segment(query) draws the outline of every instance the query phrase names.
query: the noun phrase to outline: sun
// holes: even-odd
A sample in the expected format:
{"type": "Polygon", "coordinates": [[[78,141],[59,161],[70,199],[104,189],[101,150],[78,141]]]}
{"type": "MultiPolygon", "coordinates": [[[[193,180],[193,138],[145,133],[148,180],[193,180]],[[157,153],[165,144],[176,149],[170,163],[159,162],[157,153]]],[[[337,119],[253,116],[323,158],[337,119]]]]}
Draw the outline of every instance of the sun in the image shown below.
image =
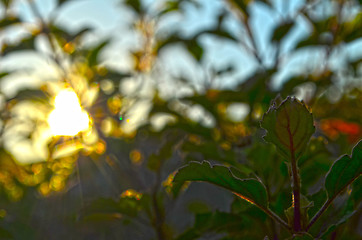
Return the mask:
{"type": "Polygon", "coordinates": [[[89,129],[90,125],[90,120],[89,115],[86,111],[82,109],[79,99],[76,93],[72,89],[68,88],[59,92],[56,96],[54,100],[54,110],[49,114],[48,118],[48,122],[51,132],[53,136],[74,136],[83,131],[89,129]]]}

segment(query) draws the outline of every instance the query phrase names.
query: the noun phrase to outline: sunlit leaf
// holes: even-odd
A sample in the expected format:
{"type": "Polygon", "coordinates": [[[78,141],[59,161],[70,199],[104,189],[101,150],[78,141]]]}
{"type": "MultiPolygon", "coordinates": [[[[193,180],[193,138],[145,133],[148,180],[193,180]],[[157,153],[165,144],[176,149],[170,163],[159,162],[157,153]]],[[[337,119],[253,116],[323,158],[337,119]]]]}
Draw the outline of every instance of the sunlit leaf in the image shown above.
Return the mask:
{"type": "MultiPolygon", "coordinates": [[[[217,165],[212,166],[207,162],[205,161],[201,163],[195,162],[191,162],[187,165],[179,169],[174,178],[175,185],[182,185],[186,181],[202,181],[211,183],[219,186],[229,190],[245,200],[260,207],[264,208],[268,208],[268,202],[266,193],[265,188],[262,183],[257,180],[253,179],[241,179],[237,178],[233,172],[238,171],[234,168],[228,168],[223,166],[217,165]]],[[[175,195],[177,195],[180,189],[176,186],[173,190],[175,195]]]]}
{"type": "Polygon", "coordinates": [[[346,187],[360,176],[362,172],[362,141],[360,141],[353,149],[351,156],[345,155],[336,161],[332,166],[326,177],[325,183],[325,187],[327,191],[329,199],[333,198],[346,188],[346,187]]]}
{"type": "Polygon", "coordinates": [[[298,101],[297,99],[289,97],[278,106],[274,103],[264,115],[261,123],[261,127],[268,131],[264,137],[267,142],[273,143],[284,158],[289,160],[294,159],[299,159],[305,149],[310,138],[314,132],[313,117],[303,102],[298,101]]]}

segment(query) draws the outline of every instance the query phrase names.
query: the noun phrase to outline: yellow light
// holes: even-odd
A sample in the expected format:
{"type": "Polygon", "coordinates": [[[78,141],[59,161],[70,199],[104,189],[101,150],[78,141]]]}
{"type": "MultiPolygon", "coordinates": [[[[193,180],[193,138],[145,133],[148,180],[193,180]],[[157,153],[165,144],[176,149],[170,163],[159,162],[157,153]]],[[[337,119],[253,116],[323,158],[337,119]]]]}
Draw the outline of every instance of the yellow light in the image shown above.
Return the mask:
{"type": "Polygon", "coordinates": [[[51,129],[52,135],[73,136],[77,134],[82,131],[89,129],[89,117],[88,113],[81,108],[79,100],[75,92],[71,89],[66,89],[61,91],[60,91],[54,100],[54,110],[49,114],[48,119],[48,123],[51,129]]]}

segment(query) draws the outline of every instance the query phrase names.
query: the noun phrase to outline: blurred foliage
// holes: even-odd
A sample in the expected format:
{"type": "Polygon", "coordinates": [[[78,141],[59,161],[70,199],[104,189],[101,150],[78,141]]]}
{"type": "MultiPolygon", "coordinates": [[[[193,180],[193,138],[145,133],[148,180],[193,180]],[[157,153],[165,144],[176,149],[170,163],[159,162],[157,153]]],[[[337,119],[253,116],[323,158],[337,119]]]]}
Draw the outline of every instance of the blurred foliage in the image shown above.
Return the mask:
{"type": "Polygon", "coordinates": [[[74,30],[58,23],[63,9],[75,7],[76,1],[58,0],[54,9],[46,17],[40,9],[42,1],[28,0],[22,6],[33,17],[30,23],[17,9],[19,0],[0,0],[0,118],[0,239],[9,239],[264,239],[361,239],[361,181],[362,95],[362,68],[360,47],[362,28],[361,1],[308,0],[291,10],[292,1],[230,0],[218,1],[220,11],[209,17],[209,26],[185,31],[172,20],[187,17],[190,12],[202,13],[210,2],[199,0],[178,0],[150,1],[128,0],[116,2],[115,9],[125,9],[132,16],[128,27],[135,46],[126,46],[126,56],[131,63],[129,69],[110,62],[107,52],[118,53],[117,37],[99,34],[96,27],[83,25],[74,30]],[[297,233],[291,230],[294,203],[291,192],[291,165],[283,143],[278,142],[278,128],[269,127],[285,115],[277,111],[271,124],[262,124],[273,136],[266,140],[276,144],[276,148],[264,141],[260,121],[272,102],[276,107],[288,96],[298,96],[313,114],[313,120],[294,108],[293,119],[315,124],[315,133],[309,128],[300,128],[296,136],[303,144],[298,150],[303,231],[297,233]],[[50,136],[47,117],[54,107],[52,101],[62,88],[73,88],[82,106],[89,113],[91,127],[75,136],[50,136]],[[254,14],[260,8],[274,16],[266,43],[262,43],[254,14]],[[205,40],[211,40],[217,47],[230,46],[241,58],[230,60],[225,56],[220,57],[222,64],[213,61],[212,49],[205,40]],[[13,95],[2,86],[23,76],[33,76],[41,84],[19,85],[13,95]],[[173,56],[180,69],[171,72],[164,65],[167,53],[180,48],[186,56],[173,56]],[[46,61],[46,69],[38,69],[25,59],[29,55],[46,61]],[[300,55],[308,59],[306,64],[292,68],[286,62],[300,55]],[[292,38],[301,23],[309,27],[299,39],[292,38]],[[6,68],[6,61],[25,62],[27,67],[6,68]],[[191,180],[212,183],[230,190],[233,194],[208,184],[187,182],[191,180]],[[322,207],[323,213],[312,226],[306,226],[322,207]],[[245,57],[255,66],[250,72],[244,71],[245,57]],[[230,88],[223,84],[230,79],[234,82],[230,88]],[[182,67],[184,59],[193,69],[182,67]],[[289,69],[287,76],[280,82],[280,76],[289,69]],[[147,112],[137,114],[144,105],[147,112]],[[46,72],[55,72],[50,78],[46,72]],[[169,20],[173,24],[165,28],[169,20]],[[244,77],[240,79],[240,68],[244,77]]]}

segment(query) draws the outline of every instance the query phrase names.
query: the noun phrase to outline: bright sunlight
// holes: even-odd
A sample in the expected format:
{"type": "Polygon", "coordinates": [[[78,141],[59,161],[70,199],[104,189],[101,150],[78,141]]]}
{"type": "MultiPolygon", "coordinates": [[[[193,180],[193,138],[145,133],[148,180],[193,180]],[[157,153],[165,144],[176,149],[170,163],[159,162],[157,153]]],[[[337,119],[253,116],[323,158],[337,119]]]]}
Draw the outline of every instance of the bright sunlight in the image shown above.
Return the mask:
{"type": "Polygon", "coordinates": [[[53,136],[59,135],[62,136],[73,136],[77,134],[82,131],[89,129],[89,116],[87,112],[82,109],[79,99],[76,93],[72,89],[68,88],[61,91],[57,95],[54,100],[54,110],[49,114],[48,119],[48,123],[50,127],[53,136]]]}

